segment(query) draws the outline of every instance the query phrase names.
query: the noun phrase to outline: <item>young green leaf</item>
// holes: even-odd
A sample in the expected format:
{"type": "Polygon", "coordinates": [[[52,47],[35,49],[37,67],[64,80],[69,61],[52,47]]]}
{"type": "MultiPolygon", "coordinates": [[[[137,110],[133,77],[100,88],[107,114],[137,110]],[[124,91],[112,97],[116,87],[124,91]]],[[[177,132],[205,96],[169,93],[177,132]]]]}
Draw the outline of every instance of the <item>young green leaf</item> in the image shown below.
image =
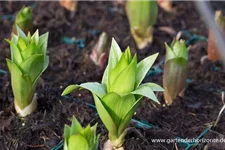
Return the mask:
{"type": "MultiPolygon", "coordinates": [[[[122,71],[119,74],[111,86],[111,82],[110,85],[110,90],[107,92],[115,92],[121,95],[127,94],[128,93],[134,90],[136,74],[137,59],[135,55],[131,63],[122,71]],[[120,84],[123,83],[122,85],[120,84]]],[[[110,75],[111,77],[111,74],[110,75]]]]}
{"type": "Polygon", "coordinates": [[[138,87],[140,88],[144,86],[146,86],[152,89],[152,91],[158,91],[163,92],[164,90],[162,87],[154,83],[144,83],[146,84],[142,84],[138,87]]]}
{"type": "Polygon", "coordinates": [[[132,92],[130,93],[134,94],[144,96],[150,99],[151,99],[156,102],[159,103],[159,102],[151,88],[147,86],[141,86],[143,87],[139,87],[139,88],[132,92]]]}
{"type": "Polygon", "coordinates": [[[70,136],[69,140],[68,141],[69,145],[68,143],[68,150],[77,150],[75,149],[79,150],[77,149],[84,150],[89,150],[88,148],[88,144],[86,139],[81,135],[77,134],[79,135],[74,135],[70,136]]]}
{"type": "Polygon", "coordinates": [[[82,131],[82,127],[78,121],[74,116],[72,122],[72,123],[70,131],[70,136],[72,136],[72,135],[80,133],[82,131]]]}
{"type": "Polygon", "coordinates": [[[43,66],[43,55],[39,54],[35,55],[33,55],[28,58],[21,63],[20,65],[21,71],[25,74],[27,74],[30,78],[33,83],[37,77],[42,72],[43,66]]]}
{"type": "Polygon", "coordinates": [[[15,43],[19,43],[17,44],[20,51],[21,52],[27,47],[25,42],[21,37],[18,38],[18,42],[15,43]]]}
{"type": "Polygon", "coordinates": [[[33,55],[38,54],[37,49],[37,48],[34,42],[32,43],[28,46],[23,49],[23,51],[21,51],[21,53],[23,60],[28,58],[29,57],[33,55]]]}
{"type": "Polygon", "coordinates": [[[133,95],[130,95],[130,94],[123,97],[122,97],[116,93],[110,93],[108,94],[102,98],[102,103],[109,113],[110,117],[111,116],[115,123],[117,128],[119,127],[122,120],[128,112],[127,112],[133,104],[135,101],[135,99],[133,95]]]}
{"type": "Polygon", "coordinates": [[[71,127],[67,125],[65,125],[64,130],[64,150],[73,150],[77,149],[86,150],[97,150],[99,141],[99,135],[96,136],[96,132],[97,124],[95,124],[92,128],[89,124],[86,128],[83,128],[75,117],[73,117],[71,127]]]}
{"type": "Polygon", "coordinates": [[[158,55],[158,53],[157,53],[155,54],[154,54],[150,56],[149,56],[138,63],[137,66],[136,76],[135,89],[139,86],[149,70],[155,61],[158,55]]]}
{"type": "MultiPolygon", "coordinates": [[[[18,25],[16,25],[16,28],[18,37],[21,37],[25,42],[26,40],[26,44],[28,39],[28,38],[18,25]]],[[[14,34],[16,35],[15,32],[14,34]]]]}
{"type": "Polygon", "coordinates": [[[69,86],[63,91],[62,96],[66,95],[70,93],[76,89],[78,88],[82,88],[86,89],[90,91],[94,94],[95,94],[101,98],[106,94],[106,90],[104,86],[105,85],[100,84],[96,82],[86,82],[88,83],[84,83],[80,85],[71,85],[69,86]]]}
{"type": "Polygon", "coordinates": [[[36,32],[32,35],[31,40],[35,42],[36,46],[38,45],[39,41],[39,31],[37,29],[36,32]]]}
{"type": "MultiPolygon", "coordinates": [[[[67,125],[65,125],[64,130],[64,139],[69,139],[70,135],[70,127],[67,125]]],[[[68,142],[67,140],[66,142],[68,142]]]]}
{"type": "Polygon", "coordinates": [[[12,60],[14,63],[18,65],[19,64],[22,62],[22,58],[21,53],[19,49],[16,45],[17,44],[15,44],[11,41],[10,40],[6,40],[10,45],[11,54],[12,60]]]}
{"type": "Polygon", "coordinates": [[[63,94],[62,92],[61,96],[64,96],[74,91],[75,89],[79,88],[79,85],[70,85],[65,88],[67,89],[64,89],[63,94]]]}
{"type": "Polygon", "coordinates": [[[123,54],[120,59],[118,63],[115,68],[113,68],[110,74],[109,81],[110,84],[114,82],[114,81],[123,70],[129,65],[129,61],[127,60],[125,55],[123,54]]]}
{"type": "Polygon", "coordinates": [[[121,50],[114,38],[113,37],[112,41],[110,53],[109,55],[110,55],[108,62],[108,64],[104,72],[102,80],[102,84],[106,86],[108,86],[108,77],[109,71],[111,71],[116,65],[120,58],[122,54],[121,50]]]}
{"type": "Polygon", "coordinates": [[[29,93],[30,89],[33,89],[28,85],[30,85],[29,82],[30,82],[26,76],[23,76],[22,72],[21,71],[11,60],[7,59],[6,58],[8,68],[11,73],[11,82],[13,83],[12,86],[14,95],[16,95],[16,99],[18,104],[20,108],[25,108],[29,103],[29,101],[23,101],[24,98],[28,98],[27,93],[29,93]]]}
{"type": "Polygon", "coordinates": [[[115,139],[117,136],[117,132],[116,125],[113,119],[109,114],[109,113],[104,106],[99,98],[94,94],[93,95],[96,107],[97,110],[102,121],[105,125],[107,129],[113,136],[115,139]]]}
{"type": "Polygon", "coordinates": [[[29,7],[23,7],[18,13],[16,16],[15,21],[13,27],[13,33],[16,34],[18,33],[21,36],[26,37],[20,34],[21,33],[23,33],[19,31],[21,30],[18,30],[17,26],[22,29],[25,33],[31,32],[33,27],[32,18],[32,9],[29,7]]]}
{"type": "Polygon", "coordinates": [[[124,133],[125,131],[125,130],[130,122],[135,112],[139,106],[142,98],[142,96],[136,100],[130,108],[127,113],[122,120],[118,129],[118,134],[120,135],[124,133]]]}

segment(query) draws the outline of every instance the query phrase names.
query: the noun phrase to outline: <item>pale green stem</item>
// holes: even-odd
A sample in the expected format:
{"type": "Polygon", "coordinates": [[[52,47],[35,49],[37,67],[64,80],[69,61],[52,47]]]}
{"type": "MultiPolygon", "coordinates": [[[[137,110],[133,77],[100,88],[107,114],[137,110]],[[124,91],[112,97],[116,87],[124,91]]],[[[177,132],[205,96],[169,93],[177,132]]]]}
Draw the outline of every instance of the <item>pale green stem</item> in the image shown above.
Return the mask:
{"type": "Polygon", "coordinates": [[[30,104],[23,109],[21,109],[17,103],[17,102],[18,101],[14,100],[15,109],[19,116],[21,117],[25,117],[35,111],[37,106],[37,98],[36,93],[35,93],[32,100],[30,104]]]}

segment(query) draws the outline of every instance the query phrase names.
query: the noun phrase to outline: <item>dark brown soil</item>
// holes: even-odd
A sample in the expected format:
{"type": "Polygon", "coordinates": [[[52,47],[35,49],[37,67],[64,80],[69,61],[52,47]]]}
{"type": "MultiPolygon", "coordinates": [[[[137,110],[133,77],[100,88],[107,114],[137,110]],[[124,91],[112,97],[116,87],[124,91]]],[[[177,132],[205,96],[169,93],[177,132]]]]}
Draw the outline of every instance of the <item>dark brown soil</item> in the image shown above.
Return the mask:
{"type": "MultiPolygon", "coordinates": [[[[66,86],[73,83],[81,83],[89,81],[100,81],[103,71],[96,66],[89,58],[89,55],[98,38],[99,33],[105,31],[110,37],[114,37],[118,42],[123,50],[129,45],[133,53],[137,53],[139,60],[158,51],[160,55],[155,64],[159,63],[163,58],[165,54],[164,42],[171,42],[174,36],[160,30],[162,26],[170,27],[176,31],[186,30],[190,32],[204,36],[207,36],[207,29],[195,8],[193,2],[175,2],[173,6],[177,9],[176,13],[170,14],[160,9],[158,19],[155,27],[154,40],[151,46],[142,51],[137,50],[129,30],[129,25],[125,14],[124,7],[113,2],[79,2],[78,6],[78,10],[74,18],[71,18],[71,13],[59,6],[58,2],[0,2],[0,68],[8,72],[5,74],[0,72],[0,150],[48,150],[54,147],[63,140],[63,130],[64,124],[70,124],[69,118],[74,114],[84,126],[89,123],[94,124],[98,121],[98,133],[101,133],[99,150],[103,148],[103,144],[107,139],[107,132],[97,115],[95,110],[87,105],[87,103],[93,104],[92,95],[86,91],[77,91],[66,97],[60,97],[61,93],[66,86]],[[50,35],[49,37],[48,54],[50,57],[50,64],[48,68],[41,77],[37,90],[38,96],[38,107],[36,112],[24,119],[20,119],[15,112],[13,104],[13,96],[10,83],[10,75],[6,65],[5,58],[10,58],[9,46],[3,39],[10,37],[12,22],[9,17],[15,14],[24,4],[33,6],[33,18],[35,27],[42,33],[49,31],[50,35]],[[76,45],[65,44],[61,39],[65,36],[85,40],[85,48],[80,48],[76,45]]],[[[208,127],[214,123],[223,104],[221,97],[221,93],[225,87],[225,73],[220,62],[212,63],[206,60],[201,64],[200,60],[202,56],[206,55],[207,42],[198,42],[193,44],[189,52],[188,78],[191,82],[188,84],[183,98],[178,97],[172,105],[168,107],[163,107],[164,99],[162,93],[157,93],[158,98],[162,103],[162,105],[156,105],[146,98],[134,117],[136,120],[148,122],[157,127],[147,129],[145,128],[137,128],[133,122],[130,126],[131,128],[126,137],[125,150],[181,150],[186,148],[181,145],[174,142],[168,143],[153,143],[151,139],[173,139],[177,137],[184,138],[196,138],[208,127]]],[[[223,114],[219,123],[216,128],[211,129],[203,138],[215,138],[220,139],[225,137],[225,120],[223,114]]],[[[162,85],[162,73],[146,77],[145,82],[152,81],[162,85]]],[[[207,145],[209,150],[225,150],[225,142],[222,143],[211,143],[207,145]]],[[[225,2],[213,2],[213,9],[224,8],[225,2]]],[[[201,143],[190,149],[203,150],[206,144],[201,143]]]]}

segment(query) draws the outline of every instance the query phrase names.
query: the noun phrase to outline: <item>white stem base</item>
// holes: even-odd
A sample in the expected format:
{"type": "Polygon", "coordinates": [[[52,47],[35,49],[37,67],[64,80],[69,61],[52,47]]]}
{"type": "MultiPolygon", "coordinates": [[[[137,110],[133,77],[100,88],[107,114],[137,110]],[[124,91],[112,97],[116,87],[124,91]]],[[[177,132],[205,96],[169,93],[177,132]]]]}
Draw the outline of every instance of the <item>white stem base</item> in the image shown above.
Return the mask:
{"type": "Polygon", "coordinates": [[[153,30],[152,26],[149,26],[147,29],[146,33],[143,36],[143,33],[139,33],[139,27],[131,28],[131,32],[134,39],[139,50],[143,49],[148,46],[148,45],[152,43],[153,39],[153,30]]]}
{"type": "Polygon", "coordinates": [[[31,103],[23,109],[20,108],[17,103],[15,99],[14,102],[14,104],[16,112],[17,112],[20,117],[25,117],[30,114],[35,110],[36,110],[37,104],[37,97],[36,92],[34,95],[31,103]]]}
{"type": "Polygon", "coordinates": [[[103,150],[124,150],[124,148],[122,147],[116,148],[112,147],[114,146],[112,145],[110,140],[106,140],[108,141],[104,144],[103,150]]]}

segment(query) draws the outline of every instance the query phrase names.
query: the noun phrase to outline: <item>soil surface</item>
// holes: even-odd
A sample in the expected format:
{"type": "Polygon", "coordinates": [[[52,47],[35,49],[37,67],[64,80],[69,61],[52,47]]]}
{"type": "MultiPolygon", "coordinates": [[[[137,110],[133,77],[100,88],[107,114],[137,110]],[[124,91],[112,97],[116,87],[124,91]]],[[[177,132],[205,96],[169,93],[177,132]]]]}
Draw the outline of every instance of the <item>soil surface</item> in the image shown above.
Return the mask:
{"type": "MultiPolygon", "coordinates": [[[[129,25],[123,5],[113,2],[79,2],[76,14],[72,17],[71,13],[60,6],[58,2],[14,2],[0,2],[0,69],[2,69],[0,73],[0,150],[49,150],[59,144],[63,139],[63,132],[64,124],[70,124],[70,119],[74,114],[84,127],[89,123],[94,124],[98,121],[98,128],[97,132],[101,134],[99,149],[101,150],[105,141],[107,140],[107,131],[96,113],[95,109],[91,108],[86,104],[94,104],[91,93],[84,91],[77,91],[68,96],[64,97],[60,96],[64,88],[68,85],[74,83],[80,84],[84,82],[93,81],[100,82],[104,70],[102,70],[89,59],[89,55],[97,40],[101,32],[104,31],[111,37],[115,38],[123,50],[129,45],[132,52],[137,54],[139,60],[154,53],[159,52],[159,56],[154,65],[156,66],[164,59],[165,53],[165,49],[164,42],[171,42],[175,35],[171,34],[168,30],[177,32],[185,30],[191,33],[207,37],[208,31],[203,21],[196,10],[193,2],[174,2],[175,13],[167,13],[159,7],[159,13],[154,32],[154,41],[149,47],[141,51],[137,50],[129,29],[129,25]],[[7,68],[5,58],[10,58],[9,45],[3,40],[10,37],[13,21],[13,17],[23,5],[29,5],[33,7],[33,21],[35,29],[39,29],[40,33],[49,32],[48,54],[50,57],[50,63],[48,68],[42,75],[37,88],[38,100],[38,106],[36,111],[31,115],[24,119],[19,118],[14,110],[13,101],[13,96],[10,81],[10,74],[7,68]],[[85,44],[84,48],[79,47],[79,44],[67,44],[63,41],[63,37],[75,38],[79,40],[84,40],[85,44]]],[[[153,128],[139,127],[132,122],[124,145],[126,150],[183,150],[186,146],[173,141],[161,143],[154,143],[152,139],[196,138],[211,125],[216,121],[219,112],[223,105],[222,94],[225,88],[225,73],[220,62],[212,63],[206,60],[201,63],[201,58],[206,55],[207,43],[204,41],[191,42],[192,46],[189,52],[188,73],[188,82],[184,97],[178,97],[171,106],[165,108],[163,93],[155,93],[162,104],[158,105],[145,98],[133,119],[153,124],[153,128]]],[[[203,139],[225,139],[225,115],[223,113],[219,122],[216,127],[210,129],[203,137],[203,139]]],[[[214,150],[225,150],[225,142],[218,142],[216,143],[199,143],[189,149],[201,150],[203,149],[214,150]]],[[[143,82],[151,81],[162,85],[162,73],[149,74],[143,82]]],[[[225,7],[225,2],[212,2],[213,9],[221,9],[225,7]]],[[[191,37],[181,36],[187,40],[191,37]]]]}

